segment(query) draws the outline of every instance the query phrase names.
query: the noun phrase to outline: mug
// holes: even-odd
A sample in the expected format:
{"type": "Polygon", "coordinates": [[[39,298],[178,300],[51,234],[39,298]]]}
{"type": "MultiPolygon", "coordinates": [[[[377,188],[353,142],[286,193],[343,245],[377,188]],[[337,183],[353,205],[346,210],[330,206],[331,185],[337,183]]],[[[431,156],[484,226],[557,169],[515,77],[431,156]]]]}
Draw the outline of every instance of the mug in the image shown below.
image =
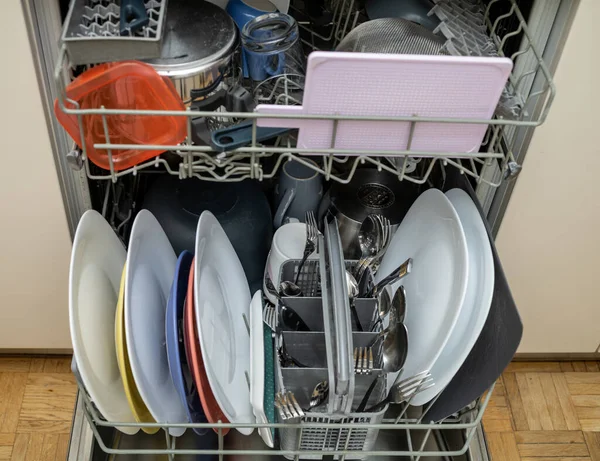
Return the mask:
{"type": "Polygon", "coordinates": [[[280,13],[272,13],[257,17],[246,23],[241,34],[244,55],[249,78],[258,83],[273,77],[285,74],[298,75],[304,75],[305,71],[304,58],[299,37],[298,25],[294,18],[286,14],[280,13]]]}
{"type": "MultiPolygon", "coordinates": [[[[302,259],[306,241],[306,225],[303,223],[289,223],[280,227],[275,233],[267,260],[264,277],[268,277],[271,281],[276,290],[279,290],[281,270],[284,263],[289,260],[298,260],[302,259]]],[[[263,280],[263,292],[273,304],[277,304],[277,299],[269,292],[263,280]]],[[[319,258],[315,251],[308,259],[319,258]]]]}
{"type": "MultiPolygon", "coordinates": [[[[306,212],[311,211],[317,213],[323,194],[323,178],[318,172],[300,162],[294,160],[290,160],[283,165],[278,185],[275,190],[277,208],[274,217],[274,224],[275,228],[279,228],[288,220],[293,219],[301,222],[305,222],[305,216],[306,212]]],[[[316,167],[319,167],[314,161],[303,159],[304,161],[312,164],[316,167]]]]}

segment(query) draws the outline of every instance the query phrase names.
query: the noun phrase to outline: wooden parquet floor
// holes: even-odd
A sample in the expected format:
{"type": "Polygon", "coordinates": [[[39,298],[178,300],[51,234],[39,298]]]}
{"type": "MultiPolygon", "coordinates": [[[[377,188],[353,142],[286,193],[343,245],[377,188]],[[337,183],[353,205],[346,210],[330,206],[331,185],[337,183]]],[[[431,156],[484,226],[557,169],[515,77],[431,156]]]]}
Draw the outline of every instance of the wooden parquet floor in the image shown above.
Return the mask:
{"type": "MultiPolygon", "coordinates": [[[[492,461],[600,461],[600,370],[598,362],[512,362],[497,384],[484,417],[484,426],[492,461]]],[[[70,428],[76,395],[76,383],[70,371],[70,357],[37,358],[17,357],[0,357],[0,460],[27,461],[65,461],[67,454],[70,428]]]]}
{"type": "Polygon", "coordinates": [[[512,362],[497,383],[484,416],[484,427],[492,461],[600,461],[600,369],[597,361],[583,362],[512,362]]]}

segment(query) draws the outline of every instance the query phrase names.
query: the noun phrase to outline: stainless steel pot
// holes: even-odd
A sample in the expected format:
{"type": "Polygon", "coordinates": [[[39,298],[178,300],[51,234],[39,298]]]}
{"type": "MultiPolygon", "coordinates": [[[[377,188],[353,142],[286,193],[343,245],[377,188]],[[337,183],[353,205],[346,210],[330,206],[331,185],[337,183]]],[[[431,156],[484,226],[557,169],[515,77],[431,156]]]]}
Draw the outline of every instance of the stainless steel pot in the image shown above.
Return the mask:
{"type": "Polygon", "coordinates": [[[334,183],[324,197],[319,210],[320,223],[325,214],[329,211],[337,218],[345,259],[357,259],[361,256],[358,241],[358,233],[363,220],[370,214],[380,214],[390,220],[392,227],[392,232],[395,232],[411,205],[417,197],[419,192],[418,186],[407,181],[399,181],[397,177],[390,173],[373,169],[358,169],[349,184],[334,183]]]}
{"type": "Polygon", "coordinates": [[[184,103],[189,104],[192,100],[205,98],[221,87],[224,82],[229,87],[237,83],[240,73],[240,45],[237,27],[226,11],[207,1],[169,0],[164,42],[161,57],[146,61],[161,75],[171,79],[184,103]]]}

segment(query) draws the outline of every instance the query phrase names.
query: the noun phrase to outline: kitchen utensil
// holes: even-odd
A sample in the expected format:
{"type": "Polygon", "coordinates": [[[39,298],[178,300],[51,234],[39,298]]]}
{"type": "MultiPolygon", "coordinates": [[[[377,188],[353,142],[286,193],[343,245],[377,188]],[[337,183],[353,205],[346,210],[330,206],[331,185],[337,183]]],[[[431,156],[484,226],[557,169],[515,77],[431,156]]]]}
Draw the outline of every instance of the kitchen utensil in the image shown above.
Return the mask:
{"type": "Polygon", "coordinates": [[[410,378],[394,383],[391,387],[386,398],[377,404],[366,410],[366,412],[376,411],[388,404],[399,404],[405,402],[410,402],[413,397],[434,384],[429,371],[424,371],[410,378]]]}
{"type": "MultiPolygon", "coordinates": [[[[170,373],[166,347],[165,331],[167,301],[176,267],[177,258],[162,228],[154,216],[148,210],[141,210],[136,217],[133,224],[127,258],[125,297],[125,325],[128,353],[134,378],[141,396],[156,422],[169,423],[187,422],[187,414],[172,380],[162,378],[165,376],[170,377],[170,373]]],[[[168,432],[175,437],[183,435],[185,428],[170,427],[168,432]]]]}
{"type": "MultiPolygon", "coordinates": [[[[240,261],[231,243],[215,216],[208,211],[204,211],[200,217],[196,234],[195,287],[195,298],[196,320],[202,354],[207,376],[216,399],[227,418],[234,423],[249,423],[255,421],[250,402],[250,396],[246,379],[250,367],[249,334],[246,326],[248,321],[250,304],[250,290],[240,261]]],[[[237,428],[240,433],[248,436],[253,432],[253,428],[237,428]]]]}
{"type": "MultiPolygon", "coordinates": [[[[281,268],[287,260],[300,260],[302,257],[307,234],[306,225],[302,223],[290,223],[282,226],[276,231],[272,241],[271,248],[268,256],[263,283],[263,290],[268,299],[275,305],[277,302],[277,291],[273,288],[272,290],[267,287],[267,280],[274,287],[280,287],[281,268]]],[[[319,256],[315,253],[308,258],[313,260],[319,256]]]]}
{"type": "MultiPolygon", "coordinates": [[[[249,120],[233,126],[229,126],[213,131],[211,135],[211,145],[215,151],[221,152],[230,151],[250,144],[252,140],[252,129],[253,121],[249,120]]],[[[287,134],[290,130],[283,128],[277,128],[257,127],[256,136],[256,142],[262,142],[287,134]]]]}
{"type": "Polygon", "coordinates": [[[228,184],[201,180],[196,178],[181,180],[170,175],[158,175],[159,177],[152,183],[144,197],[143,206],[152,212],[161,224],[177,254],[185,250],[194,252],[197,223],[202,212],[207,210],[215,215],[231,242],[241,262],[248,280],[253,288],[261,288],[264,268],[272,238],[272,221],[269,203],[258,182],[250,180],[228,184]]]}
{"type": "Polygon", "coordinates": [[[277,319],[277,312],[275,306],[269,304],[265,304],[263,311],[263,321],[274,333],[277,329],[278,322],[277,319]]]}
{"type": "MultiPolygon", "coordinates": [[[[169,111],[184,110],[184,105],[177,95],[171,82],[162,79],[150,65],[136,61],[125,61],[113,63],[101,64],[87,70],[67,86],[66,93],[65,108],[74,109],[77,102],[79,109],[96,109],[102,106],[108,109],[131,110],[152,110],[169,111]]],[[[136,144],[177,145],[185,139],[187,131],[185,118],[166,115],[136,116],[106,115],[106,119],[110,142],[120,144],[136,144]]],[[[107,151],[94,148],[94,143],[107,143],[101,115],[81,115],[82,133],[77,115],[65,113],[57,98],[54,107],[56,118],[79,146],[84,147],[90,160],[100,167],[106,169],[111,169],[111,163],[107,151]]],[[[136,149],[118,150],[112,149],[112,167],[117,171],[124,170],[161,154],[162,150],[140,150],[136,149]]]]}
{"type": "MultiPolygon", "coordinates": [[[[69,275],[69,317],[71,338],[76,362],[82,382],[95,405],[108,422],[137,422],[127,400],[120,373],[115,348],[115,315],[119,291],[120,276],[126,261],[126,250],[108,222],[96,211],[90,210],[85,212],[79,222],[73,243],[69,275]]],[[[132,436],[140,430],[136,427],[121,427],[119,431],[132,436]]]]}
{"type": "Polygon", "coordinates": [[[302,410],[305,412],[309,412],[323,404],[328,398],[329,394],[329,385],[327,381],[322,381],[317,384],[314,389],[311,395],[311,398],[308,409],[302,410]]]}
{"type": "Polygon", "coordinates": [[[222,8],[205,1],[169,0],[164,41],[160,57],[146,61],[162,76],[170,78],[173,82],[181,99],[187,104],[197,99],[202,99],[212,94],[222,86],[229,87],[235,85],[239,77],[236,73],[239,66],[239,39],[237,29],[232,19],[222,8]]]}
{"type": "Polygon", "coordinates": [[[380,291],[377,297],[378,318],[373,324],[370,331],[374,331],[387,315],[391,309],[392,301],[390,297],[389,292],[385,289],[380,291]]]}
{"type": "Polygon", "coordinates": [[[279,411],[279,417],[282,422],[295,423],[299,423],[305,415],[292,392],[279,392],[276,394],[275,405],[279,411]]]}
{"type": "Polygon", "coordinates": [[[379,293],[387,287],[394,284],[398,282],[408,275],[412,272],[413,261],[412,258],[408,258],[407,260],[394,270],[388,275],[380,279],[367,294],[367,297],[377,297],[379,293]]]}
{"type": "Polygon", "coordinates": [[[412,402],[413,406],[424,404],[436,396],[449,383],[468,355],[480,334],[490,309],[494,287],[494,264],[490,242],[482,219],[477,208],[467,193],[460,189],[453,189],[445,193],[454,207],[461,221],[466,237],[469,262],[467,290],[464,302],[456,324],[445,347],[431,369],[435,385],[415,397],[412,402]]]}
{"type": "Polygon", "coordinates": [[[233,19],[240,31],[241,31],[248,22],[258,17],[268,13],[274,13],[278,10],[273,1],[266,0],[230,0],[227,5],[226,10],[233,19]]]}
{"type": "Polygon", "coordinates": [[[393,327],[387,327],[390,329],[385,336],[382,353],[383,361],[382,369],[388,373],[397,373],[402,369],[406,361],[408,353],[408,332],[404,323],[396,322],[393,327]]]}
{"type": "Polygon", "coordinates": [[[298,76],[302,76],[306,73],[305,59],[300,40],[298,25],[295,19],[285,13],[269,13],[257,17],[247,22],[241,30],[241,37],[249,79],[260,83],[270,77],[287,74],[298,76]]]}
{"type": "Polygon", "coordinates": [[[316,246],[319,232],[317,226],[313,211],[307,211],[305,219],[306,224],[307,236],[303,256],[299,266],[297,272],[294,283],[297,284],[303,267],[306,261],[310,255],[316,250],[316,246]]]}
{"type": "Polygon", "coordinates": [[[368,17],[372,20],[383,18],[401,18],[412,23],[420,25],[424,27],[428,30],[433,31],[440,22],[438,18],[434,15],[427,15],[435,5],[431,0],[366,0],[365,5],[368,17]]]}
{"type": "Polygon", "coordinates": [[[361,256],[357,266],[357,276],[360,278],[361,271],[371,257],[372,258],[381,250],[382,246],[381,233],[379,228],[379,224],[374,215],[369,215],[363,222],[358,233],[358,242],[361,252],[361,256]]]}
{"type": "Polygon", "coordinates": [[[283,303],[280,304],[281,318],[281,322],[284,327],[288,330],[293,331],[311,331],[311,330],[298,313],[292,308],[283,303]]]}
{"type": "Polygon", "coordinates": [[[319,208],[318,218],[320,223],[329,210],[338,220],[345,258],[350,259],[359,259],[361,253],[358,242],[358,234],[362,223],[372,214],[379,215],[390,220],[390,235],[394,233],[410,206],[418,196],[418,186],[406,181],[399,181],[396,176],[386,171],[379,171],[375,169],[364,168],[356,170],[352,179],[348,184],[333,182],[330,188],[324,197],[319,208]]]}
{"type": "MultiPolygon", "coordinates": [[[[400,262],[412,257],[416,260],[410,276],[402,282],[406,289],[408,308],[404,322],[407,328],[411,343],[404,369],[405,375],[410,376],[432,367],[447,341],[459,315],[465,297],[467,282],[468,259],[465,238],[459,218],[451,203],[442,192],[436,189],[429,189],[416,200],[393,237],[375,277],[375,283],[379,282],[394,270],[400,262]]],[[[397,289],[398,281],[392,286],[397,289]]]]}
{"type": "Polygon", "coordinates": [[[378,235],[378,251],[372,256],[362,259],[359,263],[357,269],[357,277],[360,287],[362,279],[366,270],[369,269],[371,273],[376,273],[380,262],[389,244],[391,231],[390,228],[391,224],[389,220],[378,214],[372,216],[378,235]]]}
{"type": "Polygon", "coordinates": [[[359,287],[358,283],[352,274],[347,270],[345,271],[346,283],[348,292],[348,296],[350,301],[350,309],[353,317],[353,321],[358,331],[364,331],[360,321],[355,305],[355,298],[359,296],[359,287]]]}
{"type": "Polygon", "coordinates": [[[299,361],[292,356],[287,350],[284,339],[283,335],[281,335],[280,346],[277,352],[281,367],[285,368],[289,367],[308,368],[308,366],[299,361]]]}
{"type": "Polygon", "coordinates": [[[412,128],[410,122],[339,121],[312,119],[276,119],[279,114],[378,116],[407,116],[491,119],[512,67],[512,61],[507,58],[491,58],[368,53],[314,52],[309,55],[303,106],[258,105],[256,112],[275,116],[258,119],[259,126],[299,128],[297,147],[314,150],[316,155],[323,155],[318,151],[332,148],[347,149],[350,155],[363,155],[371,151],[396,151],[409,149],[416,152],[454,152],[456,157],[469,157],[470,153],[478,152],[487,128],[485,124],[437,123],[416,123],[412,128]],[[354,94],[352,98],[345,97],[350,93],[354,94]]]}
{"type": "Polygon", "coordinates": [[[149,24],[149,17],[146,9],[144,0],[121,0],[120,13],[120,36],[129,36],[134,35],[134,33],[142,29],[149,24]]]}
{"type": "Polygon", "coordinates": [[[371,20],[359,25],[346,35],[336,48],[336,51],[345,52],[378,53],[393,54],[428,55],[443,55],[448,54],[444,47],[446,40],[421,25],[402,18],[389,17],[371,20]]]}
{"type": "MultiPolygon", "coordinates": [[[[121,279],[115,322],[115,338],[117,359],[120,373],[123,381],[123,385],[129,406],[137,422],[155,423],[156,422],[150,413],[138,391],[133,375],[127,352],[124,321],[124,307],[125,287],[126,267],[124,267],[121,279]]],[[[148,434],[153,434],[158,432],[159,428],[155,427],[142,427],[141,430],[148,434]]]]}
{"type": "Polygon", "coordinates": [[[303,296],[302,292],[299,286],[292,282],[288,281],[283,281],[280,285],[280,296],[285,297],[299,297],[303,296]]]}
{"type": "Polygon", "coordinates": [[[311,164],[314,168],[318,168],[317,164],[311,160],[302,159],[302,162],[295,160],[291,160],[285,163],[282,168],[282,172],[275,190],[275,199],[277,207],[274,217],[274,226],[277,228],[281,227],[286,221],[292,218],[302,221],[308,211],[317,212],[323,193],[323,179],[321,175],[311,167],[307,167],[305,163],[311,164]]]}
{"type": "Polygon", "coordinates": [[[354,349],[354,372],[357,374],[366,374],[370,375],[374,367],[373,352],[372,347],[359,347],[354,349]]]}
{"type": "MultiPolygon", "coordinates": [[[[267,423],[269,422],[265,413],[264,402],[265,376],[264,339],[263,326],[263,306],[262,293],[259,289],[253,296],[250,308],[250,355],[252,359],[250,370],[250,399],[255,417],[257,423],[267,423]]],[[[258,429],[258,433],[268,447],[273,448],[274,444],[273,435],[269,427],[258,429]]]]}
{"type": "Polygon", "coordinates": [[[139,8],[140,17],[146,14],[149,20],[146,26],[130,35],[125,36],[121,35],[121,9],[118,2],[112,1],[104,2],[84,0],[69,1],[69,10],[65,20],[61,40],[68,50],[69,61],[72,65],[93,64],[114,61],[154,58],[160,55],[164,33],[167,2],[158,1],[148,2],[147,10],[139,8]]]}
{"type": "MultiPolygon", "coordinates": [[[[195,262],[192,262],[188,283],[188,288],[185,307],[184,308],[184,322],[183,326],[186,357],[193,377],[193,381],[199,394],[203,409],[209,423],[216,423],[220,421],[227,424],[229,421],[222,411],[216,400],[208,379],[203,361],[196,323],[196,315],[194,307],[194,296],[195,262]]],[[[228,428],[221,428],[222,435],[226,435],[231,430],[228,428]]],[[[214,428],[213,431],[218,434],[219,429],[214,428]]]]}
{"type": "Polygon", "coordinates": [[[425,414],[424,421],[439,421],[455,413],[483,394],[498,378],[512,359],[519,345],[523,331],[523,326],[493,242],[493,237],[477,198],[467,179],[452,168],[446,179],[446,188],[450,189],[458,187],[465,191],[472,199],[485,226],[492,250],[494,265],[494,290],[489,313],[479,336],[466,359],[429,411],[425,414]]]}
{"type": "MultiPolygon", "coordinates": [[[[166,319],[166,342],[168,362],[172,380],[187,414],[187,422],[198,423],[206,423],[207,419],[204,413],[198,392],[193,380],[187,360],[183,345],[183,340],[181,327],[183,323],[185,299],[187,294],[190,269],[193,259],[193,254],[187,251],[183,251],[178,258],[173,282],[167,304],[166,319]]],[[[195,433],[202,436],[213,432],[206,428],[193,428],[195,433]]]]}

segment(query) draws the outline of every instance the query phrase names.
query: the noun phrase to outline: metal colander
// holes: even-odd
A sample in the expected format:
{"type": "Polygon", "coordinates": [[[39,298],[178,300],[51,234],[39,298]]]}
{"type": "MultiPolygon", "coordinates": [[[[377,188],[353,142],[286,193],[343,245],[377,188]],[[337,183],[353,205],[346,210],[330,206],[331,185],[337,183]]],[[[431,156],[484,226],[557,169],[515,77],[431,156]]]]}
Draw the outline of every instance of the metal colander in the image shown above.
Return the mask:
{"type": "Polygon", "coordinates": [[[432,55],[447,54],[444,49],[445,39],[434,34],[422,26],[400,18],[382,18],[365,22],[352,30],[339,44],[335,51],[396,54],[413,54],[432,55]]]}

